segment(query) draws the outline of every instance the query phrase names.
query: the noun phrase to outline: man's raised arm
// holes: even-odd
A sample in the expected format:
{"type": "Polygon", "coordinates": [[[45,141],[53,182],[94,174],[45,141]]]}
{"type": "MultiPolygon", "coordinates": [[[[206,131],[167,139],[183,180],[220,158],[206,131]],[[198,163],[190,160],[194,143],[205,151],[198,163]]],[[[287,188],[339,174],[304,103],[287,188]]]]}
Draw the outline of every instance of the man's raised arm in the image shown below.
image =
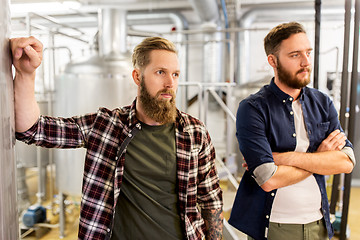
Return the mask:
{"type": "Polygon", "coordinates": [[[33,37],[27,38],[16,38],[10,39],[10,43],[12,55],[12,61],[15,68],[14,90],[15,106],[15,132],[23,132],[29,129],[37,120],[40,114],[40,111],[36,100],[34,91],[35,89],[35,72],[38,66],[41,64],[43,47],[41,42],[33,37]]]}

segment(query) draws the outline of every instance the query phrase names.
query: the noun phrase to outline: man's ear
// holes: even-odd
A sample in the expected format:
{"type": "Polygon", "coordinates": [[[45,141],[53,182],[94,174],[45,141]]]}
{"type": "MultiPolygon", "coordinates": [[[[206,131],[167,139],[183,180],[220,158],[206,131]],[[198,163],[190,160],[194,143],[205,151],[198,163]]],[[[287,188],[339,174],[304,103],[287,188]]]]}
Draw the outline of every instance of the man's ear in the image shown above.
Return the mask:
{"type": "Polygon", "coordinates": [[[271,54],[270,53],[267,57],[268,63],[274,68],[278,67],[277,66],[277,59],[275,55],[271,54]]]}
{"type": "Polygon", "coordinates": [[[136,85],[140,86],[141,78],[141,74],[139,69],[134,69],[132,72],[132,77],[136,85]]]}

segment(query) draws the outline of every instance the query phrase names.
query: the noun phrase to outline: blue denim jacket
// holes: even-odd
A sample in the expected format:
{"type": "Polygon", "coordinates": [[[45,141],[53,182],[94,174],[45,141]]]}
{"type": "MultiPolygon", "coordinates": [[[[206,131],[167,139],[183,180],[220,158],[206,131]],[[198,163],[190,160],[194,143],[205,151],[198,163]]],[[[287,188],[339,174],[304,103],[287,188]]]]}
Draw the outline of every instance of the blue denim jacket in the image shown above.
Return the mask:
{"type": "MultiPolygon", "coordinates": [[[[279,152],[294,151],[296,146],[296,138],[294,118],[292,111],[292,104],[293,98],[279,89],[272,78],[270,85],[266,85],[255,94],[251,95],[240,103],[238,108],[236,125],[237,131],[236,135],[238,140],[240,149],[248,165],[248,169],[242,178],[234,203],[229,221],[230,224],[239,230],[258,240],[267,239],[267,234],[271,210],[276,191],[266,192],[254,181],[253,170],[261,164],[273,162],[272,152],[279,152]]],[[[329,97],[317,90],[312,88],[304,87],[301,92],[299,99],[302,107],[304,120],[310,143],[307,152],[315,152],[323,140],[333,131],[337,129],[342,130],[335,107],[329,97]]],[[[326,192],[325,179],[323,175],[313,174],[319,186],[322,198],[321,209],[324,217],[329,238],[333,237],[333,230],[329,216],[329,206],[326,192]]],[[[352,145],[347,139],[346,146],[352,148],[352,145]]]]}

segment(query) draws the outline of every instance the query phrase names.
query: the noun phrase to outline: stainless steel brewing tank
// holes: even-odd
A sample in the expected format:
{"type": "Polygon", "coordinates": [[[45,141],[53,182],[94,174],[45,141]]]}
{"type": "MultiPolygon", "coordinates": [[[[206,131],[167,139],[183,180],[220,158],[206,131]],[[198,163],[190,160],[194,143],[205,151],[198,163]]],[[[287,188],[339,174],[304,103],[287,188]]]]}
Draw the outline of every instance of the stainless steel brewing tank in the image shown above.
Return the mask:
{"type": "Polygon", "coordinates": [[[0,82],[0,164],[0,239],[19,239],[18,228],[18,220],[17,207],[15,170],[14,149],[15,141],[14,126],[14,106],[13,83],[11,69],[11,60],[9,47],[10,27],[10,19],[9,0],[0,0],[0,82]]]}
{"type": "MultiPolygon", "coordinates": [[[[86,60],[67,64],[63,73],[55,78],[55,91],[54,116],[69,117],[89,113],[96,112],[99,107],[106,107],[112,109],[122,106],[130,105],[136,96],[137,88],[131,77],[132,69],[130,55],[121,55],[123,56],[105,57],[94,56],[86,60]]],[[[54,155],[56,166],[57,185],[60,192],[71,195],[80,195],[81,189],[85,153],[85,149],[81,149],[65,150],[54,150],[54,155]]]]}

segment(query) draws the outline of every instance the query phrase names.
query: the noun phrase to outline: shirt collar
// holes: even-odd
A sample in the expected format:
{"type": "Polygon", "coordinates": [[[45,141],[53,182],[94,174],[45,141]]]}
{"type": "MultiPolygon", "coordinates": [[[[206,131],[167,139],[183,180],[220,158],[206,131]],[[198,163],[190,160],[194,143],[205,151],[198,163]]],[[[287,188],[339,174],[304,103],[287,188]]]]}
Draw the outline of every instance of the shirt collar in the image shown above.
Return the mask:
{"type": "Polygon", "coordinates": [[[136,124],[140,122],[139,121],[136,116],[136,97],[135,99],[130,107],[130,111],[128,119],[129,125],[130,128],[131,126],[136,124]]]}
{"type": "MultiPolygon", "coordinates": [[[[270,90],[274,93],[277,98],[285,104],[288,102],[292,102],[294,100],[293,97],[284,92],[276,85],[274,81],[274,76],[271,80],[270,86],[270,90]]],[[[302,87],[299,97],[299,99],[303,100],[304,99],[304,95],[306,90],[306,87],[304,87],[303,89],[302,87]]]]}

